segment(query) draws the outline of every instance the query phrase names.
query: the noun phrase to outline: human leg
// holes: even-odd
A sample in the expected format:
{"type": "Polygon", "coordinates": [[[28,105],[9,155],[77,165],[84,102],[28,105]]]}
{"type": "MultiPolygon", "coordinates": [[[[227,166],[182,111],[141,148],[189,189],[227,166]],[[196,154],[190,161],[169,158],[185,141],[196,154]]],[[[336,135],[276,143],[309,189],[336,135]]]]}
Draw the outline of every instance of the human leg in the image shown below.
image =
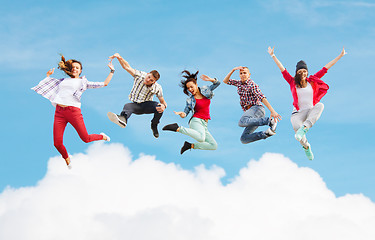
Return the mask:
{"type": "Polygon", "coordinates": [[[306,137],[305,132],[306,133],[308,129],[304,128],[307,127],[303,125],[307,117],[309,110],[302,110],[304,111],[299,111],[292,114],[291,117],[291,121],[293,129],[294,130],[296,134],[295,137],[300,143],[304,148],[308,148],[309,144],[306,137]],[[300,134],[297,135],[297,133],[302,131],[305,133],[300,134]]]}
{"type": "Polygon", "coordinates": [[[267,138],[271,135],[267,135],[265,131],[255,132],[255,130],[259,127],[257,126],[267,125],[271,122],[270,121],[269,117],[265,117],[265,110],[263,106],[252,106],[250,109],[245,112],[239,121],[239,126],[241,127],[245,127],[245,128],[241,136],[240,141],[244,144],[245,144],[267,138]]]}
{"type": "Polygon", "coordinates": [[[217,148],[217,143],[213,137],[208,130],[207,125],[205,128],[205,138],[203,142],[198,142],[193,144],[193,148],[195,149],[208,150],[216,150],[217,148]]]}
{"type": "Polygon", "coordinates": [[[265,110],[263,106],[254,105],[251,108],[244,112],[244,113],[240,119],[238,125],[241,127],[247,127],[258,126],[269,125],[270,121],[269,117],[265,117],[265,110]]]}
{"type": "Polygon", "coordinates": [[[79,135],[82,140],[86,143],[94,141],[103,140],[104,140],[104,136],[100,134],[88,134],[84,122],[83,117],[81,113],[81,109],[80,108],[70,107],[66,107],[69,112],[67,112],[67,119],[69,123],[73,126],[79,135]]]}
{"type": "Polygon", "coordinates": [[[179,132],[185,135],[189,136],[193,138],[199,142],[203,142],[205,139],[205,126],[207,126],[207,123],[203,120],[195,117],[191,119],[189,126],[191,128],[186,128],[182,126],[179,127],[179,132]]]}
{"type": "MultiPolygon", "coordinates": [[[[65,118],[64,114],[62,111],[61,107],[57,106],[55,112],[53,128],[53,133],[54,145],[55,147],[62,156],[65,159],[69,159],[69,156],[65,147],[63,144],[63,136],[66,126],[68,122],[65,118]]],[[[67,162],[68,166],[70,162],[67,162]]]]}

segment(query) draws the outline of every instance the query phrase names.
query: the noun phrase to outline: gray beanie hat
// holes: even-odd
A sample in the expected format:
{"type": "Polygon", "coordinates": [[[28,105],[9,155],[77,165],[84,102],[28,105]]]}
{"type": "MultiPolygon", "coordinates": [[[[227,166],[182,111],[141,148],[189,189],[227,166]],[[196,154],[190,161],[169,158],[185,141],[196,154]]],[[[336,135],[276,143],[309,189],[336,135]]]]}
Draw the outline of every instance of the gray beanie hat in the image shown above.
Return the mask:
{"type": "Polygon", "coordinates": [[[298,62],[296,66],[296,72],[300,69],[304,69],[308,70],[307,65],[303,60],[302,60],[298,62]]]}

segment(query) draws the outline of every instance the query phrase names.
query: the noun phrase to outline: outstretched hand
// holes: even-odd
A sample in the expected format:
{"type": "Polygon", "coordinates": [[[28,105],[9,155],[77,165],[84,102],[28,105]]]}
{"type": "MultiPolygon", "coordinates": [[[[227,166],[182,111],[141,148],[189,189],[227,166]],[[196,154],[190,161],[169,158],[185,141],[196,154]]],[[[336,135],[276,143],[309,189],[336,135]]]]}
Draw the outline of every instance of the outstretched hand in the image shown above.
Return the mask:
{"type": "Polygon", "coordinates": [[[110,62],[111,61],[115,58],[120,58],[121,57],[119,53],[115,53],[115,54],[109,57],[110,62]]]}
{"type": "Polygon", "coordinates": [[[47,77],[48,77],[54,73],[54,69],[56,68],[53,68],[51,69],[46,73],[47,77]]]}
{"type": "Polygon", "coordinates": [[[268,52],[271,56],[274,55],[274,46],[272,49],[269,45],[268,50],[268,52]]]}
{"type": "Polygon", "coordinates": [[[115,69],[113,65],[112,60],[110,60],[109,64],[108,62],[108,67],[112,70],[114,71],[115,69]]]}
{"type": "Polygon", "coordinates": [[[282,120],[282,118],[278,113],[274,111],[275,112],[271,112],[271,116],[269,117],[273,118],[276,122],[278,122],[282,120]]]}
{"type": "Polygon", "coordinates": [[[206,75],[201,75],[201,77],[200,78],[204,81],[208,81],[213,82],[216,80],[213,78],[209,77],[206,75]]]}
{"type": "Polygon", "coordinates": [[[347,53],[344,48],[343,46],[343,48],[340,55],[343,56],[347,54],[347,53]]]}
{"type": "Polygon", "coordinates": [[[185,118],[186,116],[185,112],[178,112],[174,111],[175,114],[180,116],[181,118],[185,118]]]}

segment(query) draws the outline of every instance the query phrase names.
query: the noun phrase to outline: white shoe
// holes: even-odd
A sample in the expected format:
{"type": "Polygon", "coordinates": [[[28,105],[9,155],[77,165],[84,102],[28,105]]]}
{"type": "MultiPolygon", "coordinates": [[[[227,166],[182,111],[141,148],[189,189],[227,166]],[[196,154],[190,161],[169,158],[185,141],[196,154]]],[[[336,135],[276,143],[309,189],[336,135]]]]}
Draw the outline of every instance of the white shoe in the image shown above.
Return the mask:
{"type": "Polygon", "coordinates": [[[109,142],[110,141],[110,137],[104,133],[103,132],[99,134],[106,138],[107,139],[103,140],[109,142]]]}
{"type": "Polygon", "coordinates": [[[121,116],[111,112],[108,112],[107,115],[110,121],[111,121],[116,124],[122,128],[125,128],[127,124],[126,121],[125,117],[121,116]]]}
{"type": "Polygon", "coordinates": [[[273,117],[270,121],[269,125],[272,132],[273,131],[275,134],[276,132],[277,122],[273,117]]]}
{"type": "Polygon", "coordinates": [[[265,131],[265,134],[268,136],[272,136],[276,134],[277,133],[271,130],[273,129],[269,128],[265,131]]]}

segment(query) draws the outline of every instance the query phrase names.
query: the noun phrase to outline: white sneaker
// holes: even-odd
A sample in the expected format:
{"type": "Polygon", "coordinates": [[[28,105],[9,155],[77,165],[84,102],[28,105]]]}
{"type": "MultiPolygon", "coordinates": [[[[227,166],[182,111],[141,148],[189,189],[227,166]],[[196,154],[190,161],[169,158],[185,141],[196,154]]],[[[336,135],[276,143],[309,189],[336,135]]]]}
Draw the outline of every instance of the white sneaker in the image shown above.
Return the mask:
{"type": "Polygon", "coordinates": [[[99,134],[106,138],[106,140],[103,140],[109,142],[110,141],[110,137],[104,133],[103,132],[99,134]]]}
{"type": "Polygon", "coordinates": [[[269,125],[272,132],[273,131],[275,134],[276,132],[277,122],[273,117],[270,121],[269,125]]]}
{"type": "Polygon", "coordinates": [[[268,128],[265,132],[266,135],[268,136],[272,136],[276,134],[276,132],[272,131],[271,128],[268,128]]]}
{"type": "Polygon", "coordinates": [[[125,117],[121,116],[111,112],[108,112],[107,115],[110,121],[111,121],[119,126],[123,128],[125,128],[127,124],[126,121],[125,117]]]}

